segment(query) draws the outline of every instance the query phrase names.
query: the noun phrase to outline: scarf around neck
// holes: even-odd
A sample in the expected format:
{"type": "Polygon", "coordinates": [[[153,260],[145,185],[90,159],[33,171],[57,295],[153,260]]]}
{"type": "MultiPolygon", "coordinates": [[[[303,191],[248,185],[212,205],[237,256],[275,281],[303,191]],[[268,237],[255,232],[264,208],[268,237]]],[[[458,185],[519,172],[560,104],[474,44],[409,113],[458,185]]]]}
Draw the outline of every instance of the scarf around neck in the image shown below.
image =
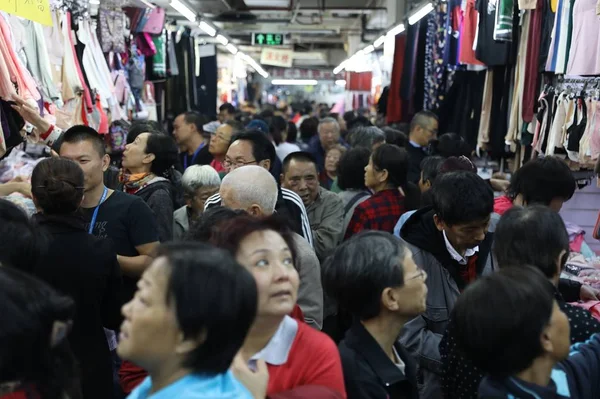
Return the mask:
{"type": "Polygon", "coordinates": [[[156,177],[153,173],[150,172],[133,174],[129,173],[127,170],[121,169],[119,176],[119,182],[123,185],[124,191],[130,193],[134,193],[138,191],[142,188],[146,186],[150,181],[156,177]]]}

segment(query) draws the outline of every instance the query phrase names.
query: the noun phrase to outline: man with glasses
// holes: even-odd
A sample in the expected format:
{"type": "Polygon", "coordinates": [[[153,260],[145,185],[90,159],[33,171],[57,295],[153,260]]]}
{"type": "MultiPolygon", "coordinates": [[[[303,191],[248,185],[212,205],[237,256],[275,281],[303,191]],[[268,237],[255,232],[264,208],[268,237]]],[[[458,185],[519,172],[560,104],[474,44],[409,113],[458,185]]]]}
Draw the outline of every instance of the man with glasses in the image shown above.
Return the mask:
{"type": "MultiPolygon", "coordinates": [[[[228,148],[222,162],[222,169],[228,173],[238,168],[249,165],[257,165],[262,167],[269,171],[273,168],[276,158],[275,148],[267,136],[267,135],[257,130],[249,130],[236,134],[231,140],[231,144],[228,148]]],[[[309,220],[303,203],[300,197],[294,191],[279,187],[277,203],[275,209],[277,213],[290,223],[290,227],[297,233],[304,237],[312,246],[313,242],[309,220]]],[[[205,210],[211,207],[221,205],[221,198],[219,192],[211,197],[206,201],[205,210]]]]}
{"type": "Polygon", "coordinates": [[[413,118],[410,124],[409,141],[407,148],[409,155],[408,181],[412,182],[416,184],[420,180],[421,172],[420,166],[422,161],[428,154],[428,146],[430,141],[437,138],[438,130],[438,119],[437,115],[430,111],[425,110],[417,113],[413,118]]]}
{"type": "Polygon", "coordinates": [[[232,141],[232,136],[243,130],[243,126],[241,123],[234,120],[228,120],[218,127],[214,133],[211,133],[211,138],[209,146],[209,152],[214,158],[210,165],[218,172],[224,172],[225,170],[223,163],[229,147],[232,141]]]}

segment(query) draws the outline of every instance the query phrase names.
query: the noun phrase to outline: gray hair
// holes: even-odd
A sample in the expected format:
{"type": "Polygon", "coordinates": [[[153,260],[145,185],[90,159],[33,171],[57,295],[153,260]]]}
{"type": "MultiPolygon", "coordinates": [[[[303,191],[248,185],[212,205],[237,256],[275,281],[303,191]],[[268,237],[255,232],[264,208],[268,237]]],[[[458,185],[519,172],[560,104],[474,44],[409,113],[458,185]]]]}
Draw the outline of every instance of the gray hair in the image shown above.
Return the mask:
{"type": "Polygon", "coordinates": [[[354,128],[348,135],[348,141],[352,148],[356,148],[360,147],[365,148],[372,150],[373,145],[380,143],[385,143],[386,139],[386,135],[382,130],[377,127],[373,126],[361,127],[354,128]]]}
{"type": "Polygon", "coordinates": [[[221,188],[231,188],[236,201],[245,208],[249,207],[254,204],[260,206],[264,212],[269,214],[274,212],[278,196],[278,189],[276,181],[269,171],[260,166],[252,165],[247,165],[236,169],[226,175],[222,182],[221,188]]]}
{"type": "Polygon", "coordinates": [[[331,117],[325,117],[319,121],[318,129],[320,129],[321,125],[328,124],[334,124],[335,127],[338,132],[340,131],[340,127],[338,122],[335,118],[331,117]]]}
{"type": "Polygon", "coordinates": [[[221,183],[221,180],[218,173],[211,167],[207,165],[192,165],[186,169],[182,177],[182,184],[185,196],[193,197],[198,189],[205,187],[219,187],[221,183]]]}

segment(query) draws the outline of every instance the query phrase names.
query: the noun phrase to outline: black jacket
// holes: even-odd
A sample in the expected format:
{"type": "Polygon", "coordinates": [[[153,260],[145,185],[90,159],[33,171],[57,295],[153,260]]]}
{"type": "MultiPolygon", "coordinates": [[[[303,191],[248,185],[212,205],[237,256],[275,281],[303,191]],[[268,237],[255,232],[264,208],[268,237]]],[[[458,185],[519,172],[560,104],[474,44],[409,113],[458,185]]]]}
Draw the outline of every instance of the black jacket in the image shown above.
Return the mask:
{"type": "Polygon", "coordinates": [[[368,331],[359,322],[355,322],[347,332],[339,347],[342,362],[344,377],[348,399],[418,399],[418,394],[416,374],[416,365],[414,361],[397,342],[395,346],[396,351],[405,365],[405,374],[400,370],[389,358],[368,331]]]}
{"type": "Polygon", "coordinates": [[[600,335],[596,334],[587,343],[574,345],[568,358],[555,366],[552,372],[550,385],[544,387],[528,383],[513,377],[505,378],[499,378],[484,377],[479,388],[478,398],[487,398],[552,399],[585,399],[600,398],[600,348],[600,335]]]}
{"type": "Polygon", "coordinates": [[[420,165],[423,159],[429,155],[424,148],[420,147],[415,147],[409,143],[405,146],[409,157],[408,173],[407,177],[409,182],[416,183],[420,180],[421,173],[421,169],[420,165]]]}
{"type": "Polygon", "coordinates": [[[113,397],[112,360],[103,326],[110,329],[118,330],[121,319],[120,310],[122,303],[121,291],[122,285],[120,270],[115,251],[111,241],[97,238],[85,231],[83,220],[76,216],[49,216],[37,213],[34,218],[48,236],[50,245],[38,265],[34,267],[33,274],[47,282],[60,292],[71,297],[76,303],[76,313],[68,339],[74,353],[80,364],[83,397],[103,399],[113,397]]]}

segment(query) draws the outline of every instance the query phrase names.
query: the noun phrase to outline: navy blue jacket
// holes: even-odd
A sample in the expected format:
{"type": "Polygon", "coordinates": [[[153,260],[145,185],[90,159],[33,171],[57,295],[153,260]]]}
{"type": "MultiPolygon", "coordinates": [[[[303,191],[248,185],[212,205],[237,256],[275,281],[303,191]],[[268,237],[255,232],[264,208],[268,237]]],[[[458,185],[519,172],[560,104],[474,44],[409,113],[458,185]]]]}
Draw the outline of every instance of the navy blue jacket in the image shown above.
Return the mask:
{"type": "Polygon", "coordinates": [[[505,398],[534,399],[585,399],[600,398],[600,334],[595,334],[586,342],[573,345],[569,357],[556,365],[552,372],[550,384],[545,387],[528,383],[514,377],[499,379],[485,376],[479,387],[479,398],[505,398]]]}

